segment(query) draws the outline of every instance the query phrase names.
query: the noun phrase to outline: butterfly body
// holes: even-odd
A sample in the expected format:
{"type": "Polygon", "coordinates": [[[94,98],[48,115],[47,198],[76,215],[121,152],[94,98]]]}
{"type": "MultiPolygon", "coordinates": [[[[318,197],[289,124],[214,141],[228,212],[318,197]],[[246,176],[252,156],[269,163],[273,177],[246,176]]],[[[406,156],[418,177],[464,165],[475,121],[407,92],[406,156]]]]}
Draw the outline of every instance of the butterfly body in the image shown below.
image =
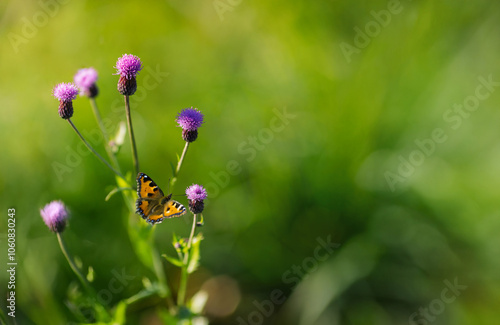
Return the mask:
{"type": "Polygon", "coordinates": [[[139,173],[137,177],[137,190],[138,198],[136,201],[136,213],[140,215],[143,219],[152,224],[161,223],[164,218],[180,217],[186,213],[185,207],[177,201],[171,199],[172,194],[165,196],[163,192],[155,182],[147,175],[143,173],[139,173]]]}

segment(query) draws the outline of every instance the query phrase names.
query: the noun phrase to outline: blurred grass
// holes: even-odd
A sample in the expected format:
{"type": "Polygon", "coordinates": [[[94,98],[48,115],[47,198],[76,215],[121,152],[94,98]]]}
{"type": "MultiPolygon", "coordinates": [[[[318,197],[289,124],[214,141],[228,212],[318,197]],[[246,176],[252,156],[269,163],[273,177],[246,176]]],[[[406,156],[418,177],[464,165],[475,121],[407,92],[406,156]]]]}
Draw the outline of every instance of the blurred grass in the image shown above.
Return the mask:
{"type": "MultiPolygon", "coordinates": [[[[252,301],[264,301],[276,287],[292,297],[264,323],[297,324],[313,311],[320,297],[329,297],[316,312],[315,324],[406,324],[411,314],[440,296],[444,280],[457,278],[469,288],[436,319],[435,324],[492,324],[500,298],[498,253],[498,196],[500,148],[497,143],[500,95],[496,90],[454,131],[442,117],[444,112],[474,93],[479,75],[499,80],[499,3],[492,1],[476,1],[465,4],[452,1],[402,1],[403,12],[392,16],[390,24],[348,63],[339,47],[342,42],[353,44],[355,26],[362,28],[373,19],[369,11],[387,9],[386,1],[286,2],[242,2],[220,20],[211,1],[171,1],[131,2],[69,1],[15,53],[7,37],[11,32],[22,36],[23,18],[31,19],[41,8],[36,1],[7,1],[0,4],[2,45],[0,49],[0,94],[2,147],[0,184],[3,211],[12,206],[17,210],[18,301],[19,324],[58,324],[74,320],[65,304],[68,285],[75,280],[53,237],[39,217],[39,208],[52,199],[63,199],[74,213],[65,235],[69,248],[96,271],[95,288],[107,288],[113,268],[139,277],[112,298],[111,305],[140,291],[142,275],[153,277],[135,258],[127,234],[124,202],[118,194],[108,202],[103,202],[113,183],[112,175],[90,154],[59,182],[51,163],[66,161],[68,150],[79,145],[77,137],[57,114],[57,101],[50,95],[54,84],[71,81],[78,68],[91,66],[99,70],[99,105],[102,115],[112,117],[116,125],[124,116],[112,66],[123,53],[138,54],[146,67],[168,74],[131,107],[142,169],[165,189],[171,174],[169,165],[184,146],[173,118],[181,108],[193,106],[201,109],[207,118],[197,141],[190,148],[174,194],[193,183],[218,184],[213,175],[225,172],[228,161],[236,160],[243,170],[211,197],[206,208],[201,264],[203,268],[192,280],[191,295],[196,284],[215,275],[226,274],[238,281],[243,299],[234,315],[213,321],[220,324],[234,324],[239,316],[246,319],[256,308],[252,301]],[[414,140],[428,138],[435,128],[443,128],[448,136],[406,182],[391,192],[383,176],[387,170],[397,172],[399,154],[406,158],[415,148],[414,140]],[[342,246],[294,291],[281,279],[284,272],[313,254],[317,238],[331,237],[342,246]],[[297,116],[251,159],[237,148],[270,126],[274,107],[297,116]],[[346,271],[347,284],[339,286],[336,276],[352,266],[365,267],[364,245],[374,252],[367,269],[346,271]]],[[[155,238],[160,252],[172,253],[171,232],[188,235],[189,221],[180,218],[159,224],[155,238]]],[[[74,124],[88,132],[97,128],[86,98],[75,100],[74,124]]],[[[152,306],[138,306],[129,317],[132,323],[147,322],[152,306]]],[[[118,156],[123,168],[133,169],[128,144],[118,156]]],[[[177,270],[165,264],[171,285],[177,282],[177,270]]],[[[138,77],[139,87],[147,74],[145,69],[138,77]]],[[[0,226],[5,235],[6,223],[0,226]]]]}

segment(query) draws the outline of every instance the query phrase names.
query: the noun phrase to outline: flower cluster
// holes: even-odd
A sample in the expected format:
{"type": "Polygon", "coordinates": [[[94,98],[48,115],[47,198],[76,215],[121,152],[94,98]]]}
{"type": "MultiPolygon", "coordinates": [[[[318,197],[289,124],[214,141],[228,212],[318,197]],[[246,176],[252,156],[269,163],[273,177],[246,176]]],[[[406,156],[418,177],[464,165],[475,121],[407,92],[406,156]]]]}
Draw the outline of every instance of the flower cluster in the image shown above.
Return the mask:
{"type": "MultiPolygon", "coordinates": [[[[125,123],[121,122],[123,132],[119,132],[113,140],[108,137],[105,125],[97,108],[96,98],[99,92],[97,87],[98,73],[95,68],[84,68],[77,71],[73,79],[75,83],[60,83],[54,87],[53,94],[59,101],[58,113],[61,118],[66,119],[89,150],[116,175],[117,186],[108,194],[108,198],[117,192],[133,190],[127,177],[123,176],[118,158],[119,148],[122,144],[125,132],[125,123]],[[109,158],[109,162],[98,153],[78,130],[72,120],[73,114],[73,102],[79,94],[88,98],[101,131],[105,148],[109,158]]],[[[139,169],[139,160],[134,137],[129,99],[137,91],[137,82],[136,77],[143,68],[142,62],[137,56],[130,54],[125,54],[117,60],[115,67],[119,76],[117,87],[119,94],[124,95],[127,130],[130,138],[134,168],[138,176],[136,208],[136,212],[152,224],[158,224],[164,219],[183,216],[187,210],[181,203],[171,200],[172,193],[157,200],[151,201],[152,197],[162,192],[154,182],[139,169]]],[[[195,237],[196,227],[203,225],[204,202],[207,198],[207,190],[199,184],[193,184],[185,189],[189,209],[192,213],[193,223],[189,237],[180,241],[174,240],[179,259],[167,259],[177,266],[182,268],[182,276],[177,297],[177,303],[179,307],[186,307],[186,287],[187,275],[195,271],[198,266],[200,241],[204,238],[200,232],[195,237]]],[[[58,238],[61,248],[71,267],[88,293],[92,292],[90,285],[69,253],[64,243],[62,233],[66,228],[69,215],[68,210],[62,201],[51,201],[40,210],[40,215],[47,226],[58,238]]],[[[198,138],[198,130],[204,122],[204,116],[198,108],[191,107],[183,109],[177,114],[175,121],[182,130],[182,138],[185,142],[182,154],[179,158],[170,184],[173,188],[190,144],[198,138]]],[[[136,246],[142,247],[151,243],[142,235],[147,232],[143,225],[130,223],[132,238],[137,241],[144,241],[136,246]]],[[[132,202],[128,202],[130,195],[124,195],[128,207],[132,206],[132,202]]],[[[95,310],[104,311],[106,306],[97,306],[95,310]]],[[[158,279],[164,278],[164,274],[159,274],[158,279]]],[[[169,292],[168,288],[163,288],[162,291],[169,292]]],[[[102,318],[107,321],[109,317],[102,318]]],[[[158,272],[162,272],[161,266],[158,272]]]]}

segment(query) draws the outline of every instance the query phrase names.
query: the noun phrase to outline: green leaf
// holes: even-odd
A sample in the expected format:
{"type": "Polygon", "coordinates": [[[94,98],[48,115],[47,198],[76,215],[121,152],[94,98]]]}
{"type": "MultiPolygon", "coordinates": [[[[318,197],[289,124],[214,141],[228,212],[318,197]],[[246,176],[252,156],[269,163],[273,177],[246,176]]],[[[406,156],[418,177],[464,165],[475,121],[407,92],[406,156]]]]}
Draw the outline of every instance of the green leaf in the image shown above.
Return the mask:
{"type": "Polygon", "coordinates": [[[194,273],[193,272],[197,269],[199,265],[200,255],[200,244],[203,239],[203,237],[201,233],[200,233],[195,237],[193,238],[192,245],[189,254],[190,254],[189,259],[187,270],[188,274],[194,273]]]}
{"type": "Polygon", "coordinates": [[[175,172],[176,168],[172,162],[169,162],[170,166],[171,166],[172,174],[173,175],[175,175],[175,172]]]}
{"type": "Polygon", "coordinates": [[[161,319],[163,324],[168,325],[179,325],[179,320],[176,316],[172,315],[166,310],[160,310],[158,314],[161,319]]]}
{"type": "Polygon", "coordinates": [[[74,259],[74,261],[78,269],[81,270],[83,265],[83,263],[80,257],[79,256],[75,256],[74,259]]]}
{"type": "Polygon", "coordinates": [[[86,277],[89,282],[92,283],[94,279],[95,275],[95,273],[91,265],[90,267],[89,265],[88,270],[86,277]]]}
{"type": "Polygon", "coordinates": [[[204,225],[204,221],[203,214],[200,215],[200,220],[198,221],[196,225],[199,227],[203,226],[204,225]]]}
{"type": "Polygon", "coordinates": [[[152,271],[155,272],[153,257],[152,229],[153,227],[142,221],[142,219],[138,216],[131,216],[131,218],[136,218],[137,220],[130,221],[128,228],[129,235],[134,251],[138,257],[141,262],[152,271]]]}
{"type": "Polygon", "coordinates": [[[162,254],[163,257],[169,262],[174,265],[178,267],[182,267],[183,266],[183,262],[180,260],[173,257],[171,257],[165,254],[162,254]]]}
{"type": "Polygon", "coordinates": [[[123,121],[121,121],[118,126],[117,131],[117,132],[113,138],[109,140],[109,145],[111,148],[113,153],[118,153],[120,149],[124,142],[127,129],[126,127],[126,123],[123,121]]]}
{"type": "Polygon", "coordinates": [[[114,187],[108,194],[105,198],[105,201],[107,201],[115,194],[119,192],[127,190],[131,190],[134,191],[134,189],[130,187],[114,187]]]}
{"type": "Polygon", "coordinates": [[[124,174],[125,180],[120,177],[116,175],[115,177],[116,183],[118,188],[130,188],[134,190],[126,190],[120,191],[122,194],[129,210],[131,213],[135,213],[135,202],[137,198],[137,195],[135,189],[129,184],[132,184],[132,177],[135,181],[135,175],[133,178],[131,172],[126,172],[128,173],[125,176],[124,174]]]}
{"type": "MultiPolygon", "coordinates": [[[[136,302],[154,295],[157,295],[161,297],[163,291],[162,286],[157,282],[153,282],[155,283],[150,283],[143,289],[134,295],[125,300],[128,306],[136,302]]],[[[143,278],[143,284],[145,281],[144,280],[143,278]]]]}
{"type": "Polygon", "coordinates": [[[143,277],[142,279],[142,283],[145,289],[150,289],[153,285],[151,281],[148,277],[143,277]]]}
{"type": "Polygon", "coordinates": [[[121,300],[117,306],[116,306],[113,317],[113,324],[125,324],[126,320],[126,312],[127,304],[125,300],[121,300]]]}

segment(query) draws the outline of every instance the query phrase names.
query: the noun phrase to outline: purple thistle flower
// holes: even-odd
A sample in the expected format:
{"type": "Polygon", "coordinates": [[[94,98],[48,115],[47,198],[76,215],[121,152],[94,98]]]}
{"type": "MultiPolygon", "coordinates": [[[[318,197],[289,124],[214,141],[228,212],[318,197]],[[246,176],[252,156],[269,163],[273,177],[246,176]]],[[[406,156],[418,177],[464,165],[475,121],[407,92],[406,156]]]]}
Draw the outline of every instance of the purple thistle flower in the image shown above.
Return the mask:
{"type": "Polygon", "coordinates": [[[132,95],[136,92],[137,88],[136,76],[142,68],[142,64],[139,58],[131,54],[125,54],[118,59],[115,67],[117,70],[117,75],[121,75],[117,87],[119,92],[123,95],[132,95]]]}
{"type": "Polygon", "coordinates": [[[62,201],[53,201],[48,204],[44,206],[44,208],[40,210],[40,214],[44,221],[51,231],[59,233],[65,229],[66,224],[69,214],[67,209],[62,201]]]}
{"type": "Polygon", "coordinates": [[[206,188],[205,190],[203,186],[197,184],[193,184],[187,188],[185,192],[189,200],[203,200],[207,198],[207,193],[206,188]]]}
{"type": "Polygon", "coordinates": [[[85,95],[90,98],[97,97],[98,91],[96,84],[95,84],[98,78],[98,72],[93,68],[83,68],[85,69],[80,69],[74,77],[74,81],[76,85],[80,88],[81,94],[85,95]]]}
{"type": "Polygon", "coordinates": [[[74,84],[70,83],[60,83],[54,87],[53,92],[53,96],[60,100],[58,111],[60,116],[60,117],[64,119],[70,119],[73,115],[73,108],[72,101],[77,98],[78,93],[78,89],[74,84]]]}
{"type": "Polygon", "coordinates": [[[70,101],[75,100],[78,94],[78,90],[76,86],[72,83],[61,83],[55,86],[53,92],[54,97],[55,97],[61,101],[70,101]]]}
{"type": "Polygon", "coordinates": [[[203,188],[203,186],[197,184],[193,184],[187,188],[185,192],[187,196],[189,203],[189,207],[190,211],[194,214],[197,214],[202,212],[204,208],[204,204],[203,199],[204,201],[207,197],[207,193],[206,189],[203,188]]]}
{"type": "Polygon", "coordinates": [[[198,135],[198,128],[202,126],[203,120],[204,115],[196,108],[186,108],[181,111],[178,115],[176,121],[183,130],[182,134],[183,138],[186,142],[192,142],[196,140],[198,135]]]}
{"type": "Polygon", "coordinates": [[[117,62],[115,67],[117,70],[117,74],[128,79],[135,78],[139,71],[142,70],[142,63],[138,57],[131,54],[125,54],[119,58],[117,62]]]}

